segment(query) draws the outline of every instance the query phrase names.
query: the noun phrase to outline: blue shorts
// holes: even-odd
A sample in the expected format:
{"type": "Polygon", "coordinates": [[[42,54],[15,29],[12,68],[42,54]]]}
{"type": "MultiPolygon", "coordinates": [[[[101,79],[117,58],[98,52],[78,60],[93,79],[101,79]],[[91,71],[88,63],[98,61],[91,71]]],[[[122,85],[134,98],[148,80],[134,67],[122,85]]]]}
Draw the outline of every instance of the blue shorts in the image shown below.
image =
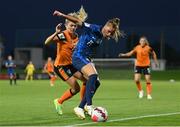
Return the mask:
{"type": "Polygon", "coordinates": [[[80,71],[81,71],[82,67],[83,67],[89,63],[91,63],[90,59],[86,57],[80,56],[73,56],[72,59],[73,66],[80,71]]]}
{"type": "Polygon", "coordinates": [[[11,76],[15,74],[15,71],[12,69],[8,69],[8,75],[11,76]]]}

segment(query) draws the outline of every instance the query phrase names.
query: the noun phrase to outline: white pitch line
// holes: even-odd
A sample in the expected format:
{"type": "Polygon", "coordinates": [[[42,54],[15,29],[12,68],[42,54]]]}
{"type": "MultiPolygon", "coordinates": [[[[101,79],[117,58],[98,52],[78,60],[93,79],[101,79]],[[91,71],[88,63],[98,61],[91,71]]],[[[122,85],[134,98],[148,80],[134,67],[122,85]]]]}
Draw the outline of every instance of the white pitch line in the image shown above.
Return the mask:
{"type": "MultiPolygon", "coordinates": [[[[108,122],[117,122],[130,120],[134,120],[139,119],[152,117],[167,116],[180,114],[180,112],[173,112],[175,113],[170,113],[160,114],[156,114],[148,115],[140,116],[130,117],[118,119],[111,120],[105,121],[108,122]]],[[[85,123],[83,123],[71,125],[67,126],[69,127],[75,126],[79,126],[88,125],[95,124],[95,122],[89,122],[85,123]]]]}

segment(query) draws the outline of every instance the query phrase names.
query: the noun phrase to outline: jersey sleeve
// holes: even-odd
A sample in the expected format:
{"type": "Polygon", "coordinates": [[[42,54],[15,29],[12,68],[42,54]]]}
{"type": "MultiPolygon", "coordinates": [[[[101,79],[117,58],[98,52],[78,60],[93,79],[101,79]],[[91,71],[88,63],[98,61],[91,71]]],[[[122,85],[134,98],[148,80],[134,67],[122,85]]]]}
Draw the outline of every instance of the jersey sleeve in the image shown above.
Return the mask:
{"type": "Polygon", "coordinates": [[[137,52],[137,47],[138,46],[134,47],[132,51],[133,51],[133,54],[136,54],[137,52]]]}

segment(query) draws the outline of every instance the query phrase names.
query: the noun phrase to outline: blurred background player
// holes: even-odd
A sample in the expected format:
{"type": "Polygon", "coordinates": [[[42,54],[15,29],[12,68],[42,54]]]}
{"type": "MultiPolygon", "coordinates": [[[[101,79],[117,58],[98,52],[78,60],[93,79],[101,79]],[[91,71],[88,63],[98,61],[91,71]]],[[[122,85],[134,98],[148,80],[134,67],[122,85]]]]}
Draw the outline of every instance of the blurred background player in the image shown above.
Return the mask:
{"type": "Polygon", "coordinates": [[[10,85],[12,85],[12,82],[13,80],[15,85],[16,83],[17,78],[16,75],[15,70],[16,66],[13,60],[11,55],[9,55],[7,61],[5,62],[5,66],[6,66],[9,78],[10,82],[10,85]]]}
{"type": "MultiPolygon", "coordinates": [[[[86,80],[81,73],[77,71],[78,70],[74,68],[72,64],[72,53],[76,45],[78,40],[78,36],[76,32],[75,32],[77,28],[77,25],[69,20],[65,20],[65,26],[66,30],[62,31],[61,30],[61,24],[59,24],[56,26],[56,30],[54,34],[51,35],[46,39],[45,44],[49,44],[51,42],[55,42],[57,46],[57,52],[56,59],[54,64],[54,68],[57,75],[70,86],[70,89],[69,89],[63,93],[63,95],[59,98],[54,100],[55,107],[58,114],[62,115],[63,114],[62,110],[62,106],[63,102],[69,99],[80,91],[80,87],[77,81],[77,79],[80,79],[83,83],[82,87],[81,88],[81,94],[80,92],[81,97],[81,99],[84,94],[85,90],[85,84],[86,80]]],[[[84,18],[84,14],[85,12],[83,8],[82,8],[77,12],[76,12],[68,14],[69,15],[80,18],[84,21],[86,19],[86,15],[84,18]]]]}
{"type": "Polygon", "coordinates": [[[73,22],[79,26],[83,28],[84,32],[81,35],[78,42],[76,47],[74,50],[72,58],[73,66],[81,72],[82,72],[85,77],[87,77],[88,80],[86,84],[86,92],[84,97],[79,106],[74,108],[74,111],[76,115],[82,119],[85,119],[84,110],[85,103],[87,106],[88,113],[90,116],[93,109],[92,102],[92,98],[100,84],[99,80],[98,79],[98,74],[94,65],[91,61],[90,59],[92,56],[94,48],[100,45],[102,41],[103,38],[108,39],[112,38],[118,41],[118,38],[122,35],[119,29],[120,20],[118,18],[114,18],[106,22],[107,23],[103,26],[96,25],[94,24],[90,24],[86,23],[78,18],[74,17],[73,16],[64,14],[58,11],[54,11],[54,15],[58,16],[63,17],[73,22]]]}
{"type": "Polygon", "coordinates": [[[33,80],[33,76],[35,69],[34,65],[33,65],[32,61],[29,61],[29,62],[25,69],[26,75],[26,76],[25,80],[28,81],[26,80],[31,80],[32,81],[33,80]]]}
{"type": "Polygon", "coordinates": [[[151,93],[152,91],[152,87],[150,73],[150,56],[151,54],[155,62],[156,66],[160,66],[159,65],[155,51],[149,46],[149,43],[146,37],[144,36],[142,36],[139,41],[139,43],[134,49],[127,53],[120,53],[119,56],[122,57],[129,57],[133,55],[136,55],[135,68],[134,80],[137,86],[139,93],[139,98],[143,98],[143,92],[142,87],[140,82],[141,78],[141,75],[144,74],[145,76],[146,83],[147,99],[152,99],[151,93]]]}
{"type": "Polygon", "coordinates": [[[50,86],[54,86],[54,83],[57,77],[54,71],[54,67],[53,62],[51,57],[48,57],[47,61],[44,66],[44,72],[45,72],[49,75],[50,81],[50,86]]]}

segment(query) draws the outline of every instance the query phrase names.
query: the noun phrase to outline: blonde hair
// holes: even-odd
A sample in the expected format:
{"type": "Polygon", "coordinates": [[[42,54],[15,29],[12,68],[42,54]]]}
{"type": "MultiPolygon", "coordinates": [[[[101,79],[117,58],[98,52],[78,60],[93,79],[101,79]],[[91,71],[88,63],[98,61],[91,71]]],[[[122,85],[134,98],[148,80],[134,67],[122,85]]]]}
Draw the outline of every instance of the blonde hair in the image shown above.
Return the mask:
{"type": "Polygon", "coordinates": [[[81,20],[83,22],[87,20],[88,15],[84,9],[82,5],[78,12],[76,12],[77,16],[77,18],[81,20]]]}
{"type": "Polygon", "coordinates": [[[115,31],[112,37],[116,42],[118,41],[120,37],[124,37],[125,34],[121,31],[120,31],[119,27],[120,23],[120,19],[118,18],[114,18],[109,20],[108,20],[106,24],[108,25],[109,24],[113,25],[112,26],[115,30],[115,31]]]}
{"type": "MultiPolygon", "coordinates": [[[[77,18],[83,22],[87,20],[88,15],[84,9],[82,5],[80,9],[79,10],[79,11],[67,14],[76,18],[77,18]]],[[[66,23],[70,21],[67,19],[66,19],[65,23],[66,21],[66,23]]]]}

